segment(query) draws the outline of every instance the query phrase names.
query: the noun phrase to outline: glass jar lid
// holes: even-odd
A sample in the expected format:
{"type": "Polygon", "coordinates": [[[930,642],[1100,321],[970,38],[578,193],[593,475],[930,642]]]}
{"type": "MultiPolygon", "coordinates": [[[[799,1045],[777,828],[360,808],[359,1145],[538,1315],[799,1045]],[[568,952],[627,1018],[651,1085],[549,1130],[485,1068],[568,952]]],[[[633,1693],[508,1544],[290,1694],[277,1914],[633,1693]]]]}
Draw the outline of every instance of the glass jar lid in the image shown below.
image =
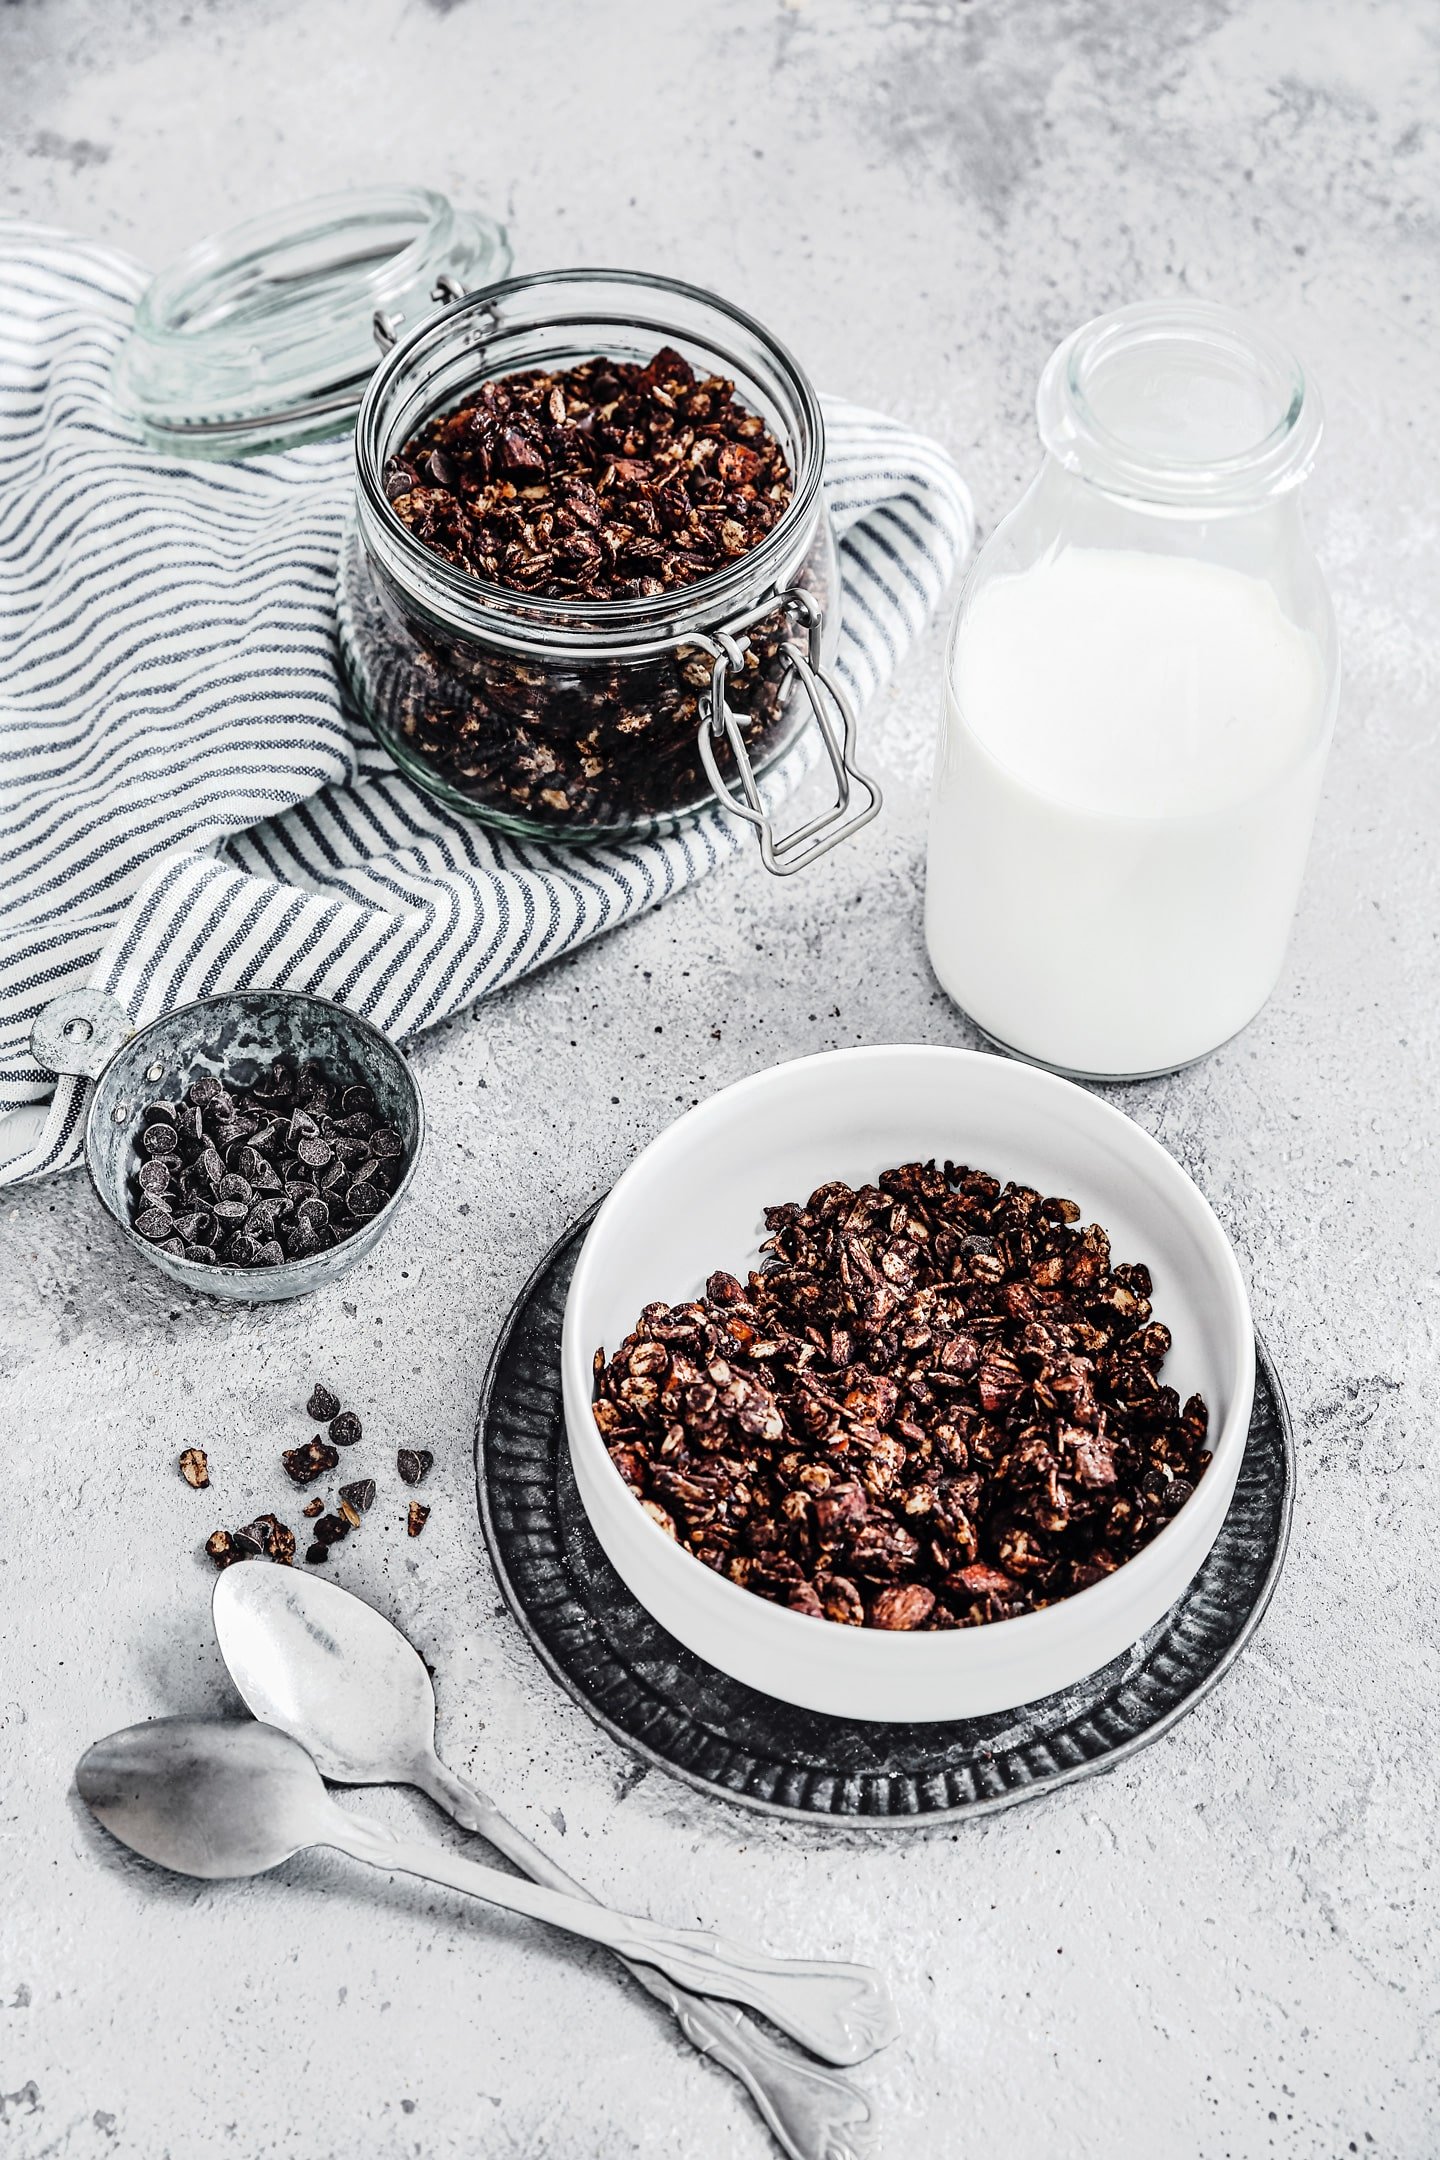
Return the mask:
{"type": "Polygon", "coordinates": [[[381,354],[374,337],[375,317],[383,314],[391,332],[407,318],[412,324],[448,291],[473,290],[506,276],[511,254],[503,227],[482,215],[457,209],[443,196],[419,187],[384,186],[316,198],[263,214],[203,240],[158,274],[143,295],[116,363],[115,398],[157,448],[187,456],[224,457],[251,454],[343,432],[350,426],[381,354]]]}

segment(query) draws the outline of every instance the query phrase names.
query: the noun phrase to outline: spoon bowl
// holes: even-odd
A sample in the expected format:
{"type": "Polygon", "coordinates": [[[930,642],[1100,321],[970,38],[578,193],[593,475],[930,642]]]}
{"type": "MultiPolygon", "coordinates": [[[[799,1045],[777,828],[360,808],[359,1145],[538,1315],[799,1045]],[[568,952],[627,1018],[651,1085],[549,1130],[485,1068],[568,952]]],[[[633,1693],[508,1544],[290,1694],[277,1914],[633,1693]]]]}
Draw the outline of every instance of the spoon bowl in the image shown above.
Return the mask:
{"type": "Polygon", "coordinates": [[[435,1699],[429,1672],[410,1642],[375,1609],[337,1585],[287,1568],[249,1565],[224,1570],[216,1579],[211,1611],[219,1645],[234,1684],[253,1716],[297,1738],[324,1777],[343,1784],[414,1783],[427,1790],[435,1743],[435,1699]]]}
{"type": "Polygon", "coordinates": [[[333,1806],[313,1761],[295,1741],[269,1725],[173,1718],[133,1726],[94,1743],[77,1766],[76,1787],[93,1814],[114,1837],[147,1859],[178,1872],[206,1879],[247,1877],[268,1871],[324,1837],[333,1806]]]}

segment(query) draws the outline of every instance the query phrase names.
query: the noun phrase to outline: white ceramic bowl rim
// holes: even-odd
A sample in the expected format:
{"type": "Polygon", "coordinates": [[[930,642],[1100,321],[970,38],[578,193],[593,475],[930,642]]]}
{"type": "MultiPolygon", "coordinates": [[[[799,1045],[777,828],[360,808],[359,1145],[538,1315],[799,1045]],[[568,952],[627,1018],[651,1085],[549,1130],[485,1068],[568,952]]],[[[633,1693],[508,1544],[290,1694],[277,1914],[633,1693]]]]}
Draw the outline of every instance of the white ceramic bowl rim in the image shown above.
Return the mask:
{"type": "MultiPolygon", "coordinates": [[[[1084,1094],[1103,1125],[1122,1128],[1147,1163],[1157,1188],[1189,1213],[1209,1245],[1226,1301],[1226,1334],[1236,1349],[1227,1412],[1219,1434],[1210,1435],[1211,1459],[1193,1497],[1154,1538],[1110,1575],[1042,1609],[986,1624],[978,1632],[1016,1646],[1044,1639],[1078,1609],[1095,1615],[1117,1595],[1117,1586],[1134,1583],[1136,1569],[1158,1574],[1183,1527],[1183,1517],[1212,1475],[1245,1445],[1251,1412],[1254,1334],[1247,1293],[1231,1246],[1211,1206],[1176,1160],[1133,1119],[1077,1084],[1029,1064],[1013,1065],[1041,1095],[1084,1094]]],[[[901,1049],[909,1056],[938,1060],[991,1060],[993,1053],[930,1045],[885,1045],[824,1052],[770,1066],[730,1084],[684,1114],[654,1138],[618,1180],[599,1209],[581,1252],[568,1294],[573,1306],[584,1300],[590,1273],[600,1265],[604,1229],[643,1162],[652,1168],[657,1155],[706,1124],[725,1119],[746,1096],[762,1091],[778,1073],[809,1067],[882,1062],[901,1049]]],[[[972,1630],[892,1631],[864,1629],[872,1654],[905,1662],[942,1658],[972,1630]]],[[[593,1399],[590,1351],[567,1328],[561,1357],[576,1401],[593,1399]]],[[[836,1623],[760,1599],[776,1625],[789,1629],[838,1631],[836,1623]]],[[[705,1564],[663,1532],[625,1489],[649,1537],[702,1569],[705,1564]]],[[[705,1576],[742,1610],[752,1611],[758,1596],[708,1568],[705,1576]]],[[[624,1484],[592,1419],[590,1431],[611,1475],[624,1484]]]]}

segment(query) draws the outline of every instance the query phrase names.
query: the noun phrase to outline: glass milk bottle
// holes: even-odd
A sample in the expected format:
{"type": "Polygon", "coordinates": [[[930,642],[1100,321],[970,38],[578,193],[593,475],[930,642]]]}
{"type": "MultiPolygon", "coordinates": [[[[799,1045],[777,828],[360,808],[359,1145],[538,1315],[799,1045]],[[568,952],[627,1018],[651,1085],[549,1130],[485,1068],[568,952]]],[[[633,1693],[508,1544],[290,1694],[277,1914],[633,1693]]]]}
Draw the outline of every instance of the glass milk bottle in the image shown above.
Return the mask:
{"type": "Polygon", "coordinates": [[[1000,1047],[1084,1078],[1141,1077],[1172,1070],[1213,1050],[1256,1015],[1278,978],[1297,900],[1336,707],[1339,667],[1333,612],[1301,519],[1300,492],[1322,430],[1317,397],[1291,356],[1256,326],[1222,308],[1181,301],[1132,306],[1084,325],[1051,356],[1036,406],[1046,457],[1036,479],[981,552],[962,596],[949,651],[945,715],[932,794],[925,925],[931,962],[944,989],[1000,1047]]]}

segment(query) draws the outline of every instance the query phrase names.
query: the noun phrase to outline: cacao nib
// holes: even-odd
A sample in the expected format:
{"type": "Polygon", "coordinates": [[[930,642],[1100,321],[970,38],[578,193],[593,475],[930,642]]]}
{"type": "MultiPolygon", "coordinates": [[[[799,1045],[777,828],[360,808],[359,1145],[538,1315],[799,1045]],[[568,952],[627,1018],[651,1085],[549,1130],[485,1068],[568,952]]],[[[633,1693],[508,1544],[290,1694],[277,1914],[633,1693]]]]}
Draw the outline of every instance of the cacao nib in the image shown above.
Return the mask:
{"type": "Polygon", "coordinates": [[[338,1450],[327,1444],[317,1433],[307,1444],[282,1452],[282,1462],[288,1476],[299,1488],[311,1484],[337,1466],[340,1459],[338,1450]]]}
{"type": "Polygon", "coordinates": [[[961,1165],[911,1162],[856,1190],[835,1181],[807,1201],[767,1208],[764,1259],[746,1280],[712,1274],[702,1298],[682,1305],[651,1304],[612,1357],[596,1351],[594,1416],[616,1468],[659,1527],[729,1580],[794,1610],[839,1623],[902,1631],[972,1626],[1047,1607],[1099,1580],[1137,1553],[1190,1497],[1207,1464],[1208,1409],[1198,1395],[1184,1403],[1159,1377],[1171,1335],[1151,1314],[1151,1275],[1141,1264],[1113,1264],[1107,1233],[1072,1204],[961,1165]]]}

